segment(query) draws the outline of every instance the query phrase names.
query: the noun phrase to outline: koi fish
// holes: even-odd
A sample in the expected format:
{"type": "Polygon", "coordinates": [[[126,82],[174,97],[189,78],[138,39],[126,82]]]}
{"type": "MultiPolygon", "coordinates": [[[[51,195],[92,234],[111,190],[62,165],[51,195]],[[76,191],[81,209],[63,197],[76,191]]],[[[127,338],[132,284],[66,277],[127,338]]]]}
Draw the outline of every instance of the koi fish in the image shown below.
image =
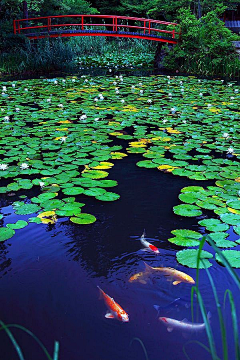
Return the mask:
{"type": "MultiPolygon", "coordinates": [[[[188,331],[200,331],[204,329],[205,329],[206,325],[205,323],[193,323],[189,322],[185,319],[184,319],[181,321],[175,319],[164,317],[159,317],[159,319],[166,327],[167,325],[167,331],[169,332],[173,331],[173,329],[181,330],[185,332],[188,331]]],[[[210,312],[209,312],[207,316],[208,322],[209,320],[211,315],[210,312]]]]}
{"type": "Polygon", "coordinates": [[[105,303],[109,310],[106,314],[105,317],[105,318],[110,319],[116,319],[123,322],[127,322],[129,321],[129,317],[127,313],[123,310],[119,304],[115,302],[115,300],[108,295],[98,286],[97,286],[100,292],[100,294],[103,298],[105,303]]]}
{"type": "Polygon", "coordinates": [[[167,311],[173,308],[175,308],[179,309],[181,307],[189,308],[190,306],[190,302],[189,304],[188,299],[177,297],[179,298],[177,298],[168,304],[164,306],[154,305],[153,305],[156,310],[158,311],[158,316],[160,312],[161,311],[167,311]]]}
{"type": "Polygon", "coordinates": [[[147,241],[146,242],[145,235],[145,229],[144,231],[140,238],[140,241],[145,248],[150,250],[157,254],[159,254],[159,252],[158,248],[147,241]]]}
{"type": "Polygon", "coordinates": [[[195,282],[193,278],[185,273],[177,270],[173,268],[167,267],[152,267],[145,263],[146,271],[150,272],[151,271],[157,271],[161,272],[166,276],[170,277],[170,279],[176,279],[173,281],[173,285],[177,285],[182,282],[193,284],[195,284],[195,282]]]}

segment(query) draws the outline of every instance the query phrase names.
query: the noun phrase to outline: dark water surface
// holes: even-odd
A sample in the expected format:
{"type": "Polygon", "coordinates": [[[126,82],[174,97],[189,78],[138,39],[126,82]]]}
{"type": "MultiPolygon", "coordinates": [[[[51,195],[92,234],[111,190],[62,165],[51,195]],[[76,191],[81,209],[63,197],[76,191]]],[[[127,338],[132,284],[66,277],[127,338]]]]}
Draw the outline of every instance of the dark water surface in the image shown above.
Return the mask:
{"type": "MultiPolygon", "coordinates": [[[[181,320],[185,318],[191,320],[190,298],[191,286],[183,283],[175,287],[163,277],[155,278],[146,285],[127,282],[130,276],[144,269],[143,260],[153,266],[170,266],[186,272],[195,278],[196,270],[178,265],[175,254],[178,248],[166,241],[171,235],[170,230],[181,228],[200,230],[196,219],[179,217],[173,214],[172,207],[180,203],[178,197],[181,187],[195,184],[207,186],[213,183],[195,181],[181,178],[152,169],[139,168],[134,164],[143,157],[136,155],[130,155],[120,161],[115,161],[115,166],[110,171],[109,179],[116,179],[120,184],[113,190],[121,195],[120,201],[104,203],[88,197],[84,210],[96,216],[98,220],[94,224],[81,226],[73,224],[66,218],[60,220],[54,225],[42,225],[30,224],[11,239],[0,245],[0,253],[1,319],[6,323],[20,324],[33,332],[44,344],[52,356],[54,340],[60,341],[60,360],[142,360],[146,358],[139,342],[131,340],[138,337],[143,342],[150,360],[181,360],[186,358],[183,352],[183,345],[189,342],[186,349],[191,359],[198,360],[211,359],[209,354],[192,340],[198,340],[208,345],[205,331],[187,336],[178,331],[168,332],[165,326],[159,322],[154,305],[165,306],[178,297],[185,298],[179,306],[161,310],[159,316],[165,316],[181,320]],[[125,323],[105,319],[106,307],[103,301],[99,299],[97,284],[129,313],[130,323],[125,323]],[[144,230],[152,243],[160,248],[160,255],[156,256],[142,251],[139,238],[144,230]]],[[[217,312],[212,291],[204,269],[200,273],[200,290],[205,302],[206,309],[212,313],[211,323],[216,341],[216,346],[221,359],[221,340],[217,312]]],[[[240,304],[239,293],[226,269],[215,263],[210,269],[222,305],[226,288],[232,289],[237,311],[240,304]]],[[[34,340],[16,328],[13,332],[22,349],[26,360],[43,360],[47,358],[34,340]]],[[[0,331],[0,360],[16,360],[18,356],[6,334],[0,331]]],[[[230,308],[228,304],[224,316],[227,326],[230,360],[235,358],[234,352],[230,308]]],[[[11,223],[20,217],[13,214],[8,219],[11,223]]],[[[11,207],[4,207],[2,213],[11,213],[11,207]]],[[[203,322],[200,314],[198,321],[203,322]]],[[[79,200],[85,197],[80,195],[79,200]]]]}

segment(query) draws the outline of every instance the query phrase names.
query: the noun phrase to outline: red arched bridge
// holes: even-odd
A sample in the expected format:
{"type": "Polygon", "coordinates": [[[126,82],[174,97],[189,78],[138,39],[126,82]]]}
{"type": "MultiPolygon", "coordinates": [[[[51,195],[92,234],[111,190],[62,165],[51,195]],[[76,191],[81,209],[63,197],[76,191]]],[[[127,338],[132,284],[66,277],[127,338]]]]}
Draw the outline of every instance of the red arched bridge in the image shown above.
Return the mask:
{"type": "Polygon", "coordinates": [[[169,22],[150,19],[132,17],[109,15],[56,15],[52,16],[40,17],[14,20],[13,24],[14,28],[14,34],[24,34],[30,39],[38,39],[48,37],[61,37],[84,36],[98,36],[119,37],[143,39],[176,44],[180,33],[176,32],[175,28],[178,24],[169,22]]]}

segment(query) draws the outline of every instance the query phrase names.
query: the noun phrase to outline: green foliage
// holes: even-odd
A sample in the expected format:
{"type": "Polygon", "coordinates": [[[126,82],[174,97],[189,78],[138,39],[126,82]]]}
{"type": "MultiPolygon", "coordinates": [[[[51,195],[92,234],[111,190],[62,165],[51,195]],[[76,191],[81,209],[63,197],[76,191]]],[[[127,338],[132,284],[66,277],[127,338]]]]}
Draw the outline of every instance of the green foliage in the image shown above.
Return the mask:
{"type": "Polygon", "coordinates": [[[178,19],[181,29],[181,38],[178,44],[171,49],[167,48],[167,55],[164,60],[165,66],[170,69],[177,69],[181,71],[194,72],[198,74],[211,75],[217,74],[222,75],[237,75],[240,71],[240,61],[232,43],[237,38],[230,30],[225,27],[224,22],[219,19],[216,12],[211,11],[199,19],[188,9],[182,9],[179,14],[178,19]]]}

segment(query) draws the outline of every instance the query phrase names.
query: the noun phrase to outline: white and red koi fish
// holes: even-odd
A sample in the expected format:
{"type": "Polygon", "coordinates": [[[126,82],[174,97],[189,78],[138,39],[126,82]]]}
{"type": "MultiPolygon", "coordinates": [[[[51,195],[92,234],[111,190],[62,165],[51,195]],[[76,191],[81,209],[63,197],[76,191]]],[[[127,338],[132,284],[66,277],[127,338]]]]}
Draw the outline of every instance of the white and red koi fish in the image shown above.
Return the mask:
{"type": "Polygon", "coordinates": [[[129,317],[128,315],[122,308],[119,304],[115,302],[115,300],[108,295],[98,286],[96,287],[98,287],[100,291],[100,295],[103,297],[105,303],[109,310],[106,314],[105,317],[108,319],[116,319],[123,322],[129,322],[129,317]]]}
{"type": "Polygon", "coordinates": [[[155,253],[155,254],[159,254],[159,252],[158,248],[147,241],[146,242],[145,235],[145,229],[144,231],[140,238],[140,241],[145,248],[155,253]]]}
{"type": "MultiPolygon", "coordinates": [[[[180,330],[184,332],[188,331],[192,331],[192,332],[196,331],[200,331],[204,329],[205,329],[206,325],[205,323],[193,323],[189,322],[185,319],[184,319],[181,321],[170,318],[164,317],[159,317],[159,319],[166,327],[167,325],[167,331],[170,332],[174,329],[180,330]]],[[[207,318],[209,320],[211,315],[209,311],[207,318]]]]}

